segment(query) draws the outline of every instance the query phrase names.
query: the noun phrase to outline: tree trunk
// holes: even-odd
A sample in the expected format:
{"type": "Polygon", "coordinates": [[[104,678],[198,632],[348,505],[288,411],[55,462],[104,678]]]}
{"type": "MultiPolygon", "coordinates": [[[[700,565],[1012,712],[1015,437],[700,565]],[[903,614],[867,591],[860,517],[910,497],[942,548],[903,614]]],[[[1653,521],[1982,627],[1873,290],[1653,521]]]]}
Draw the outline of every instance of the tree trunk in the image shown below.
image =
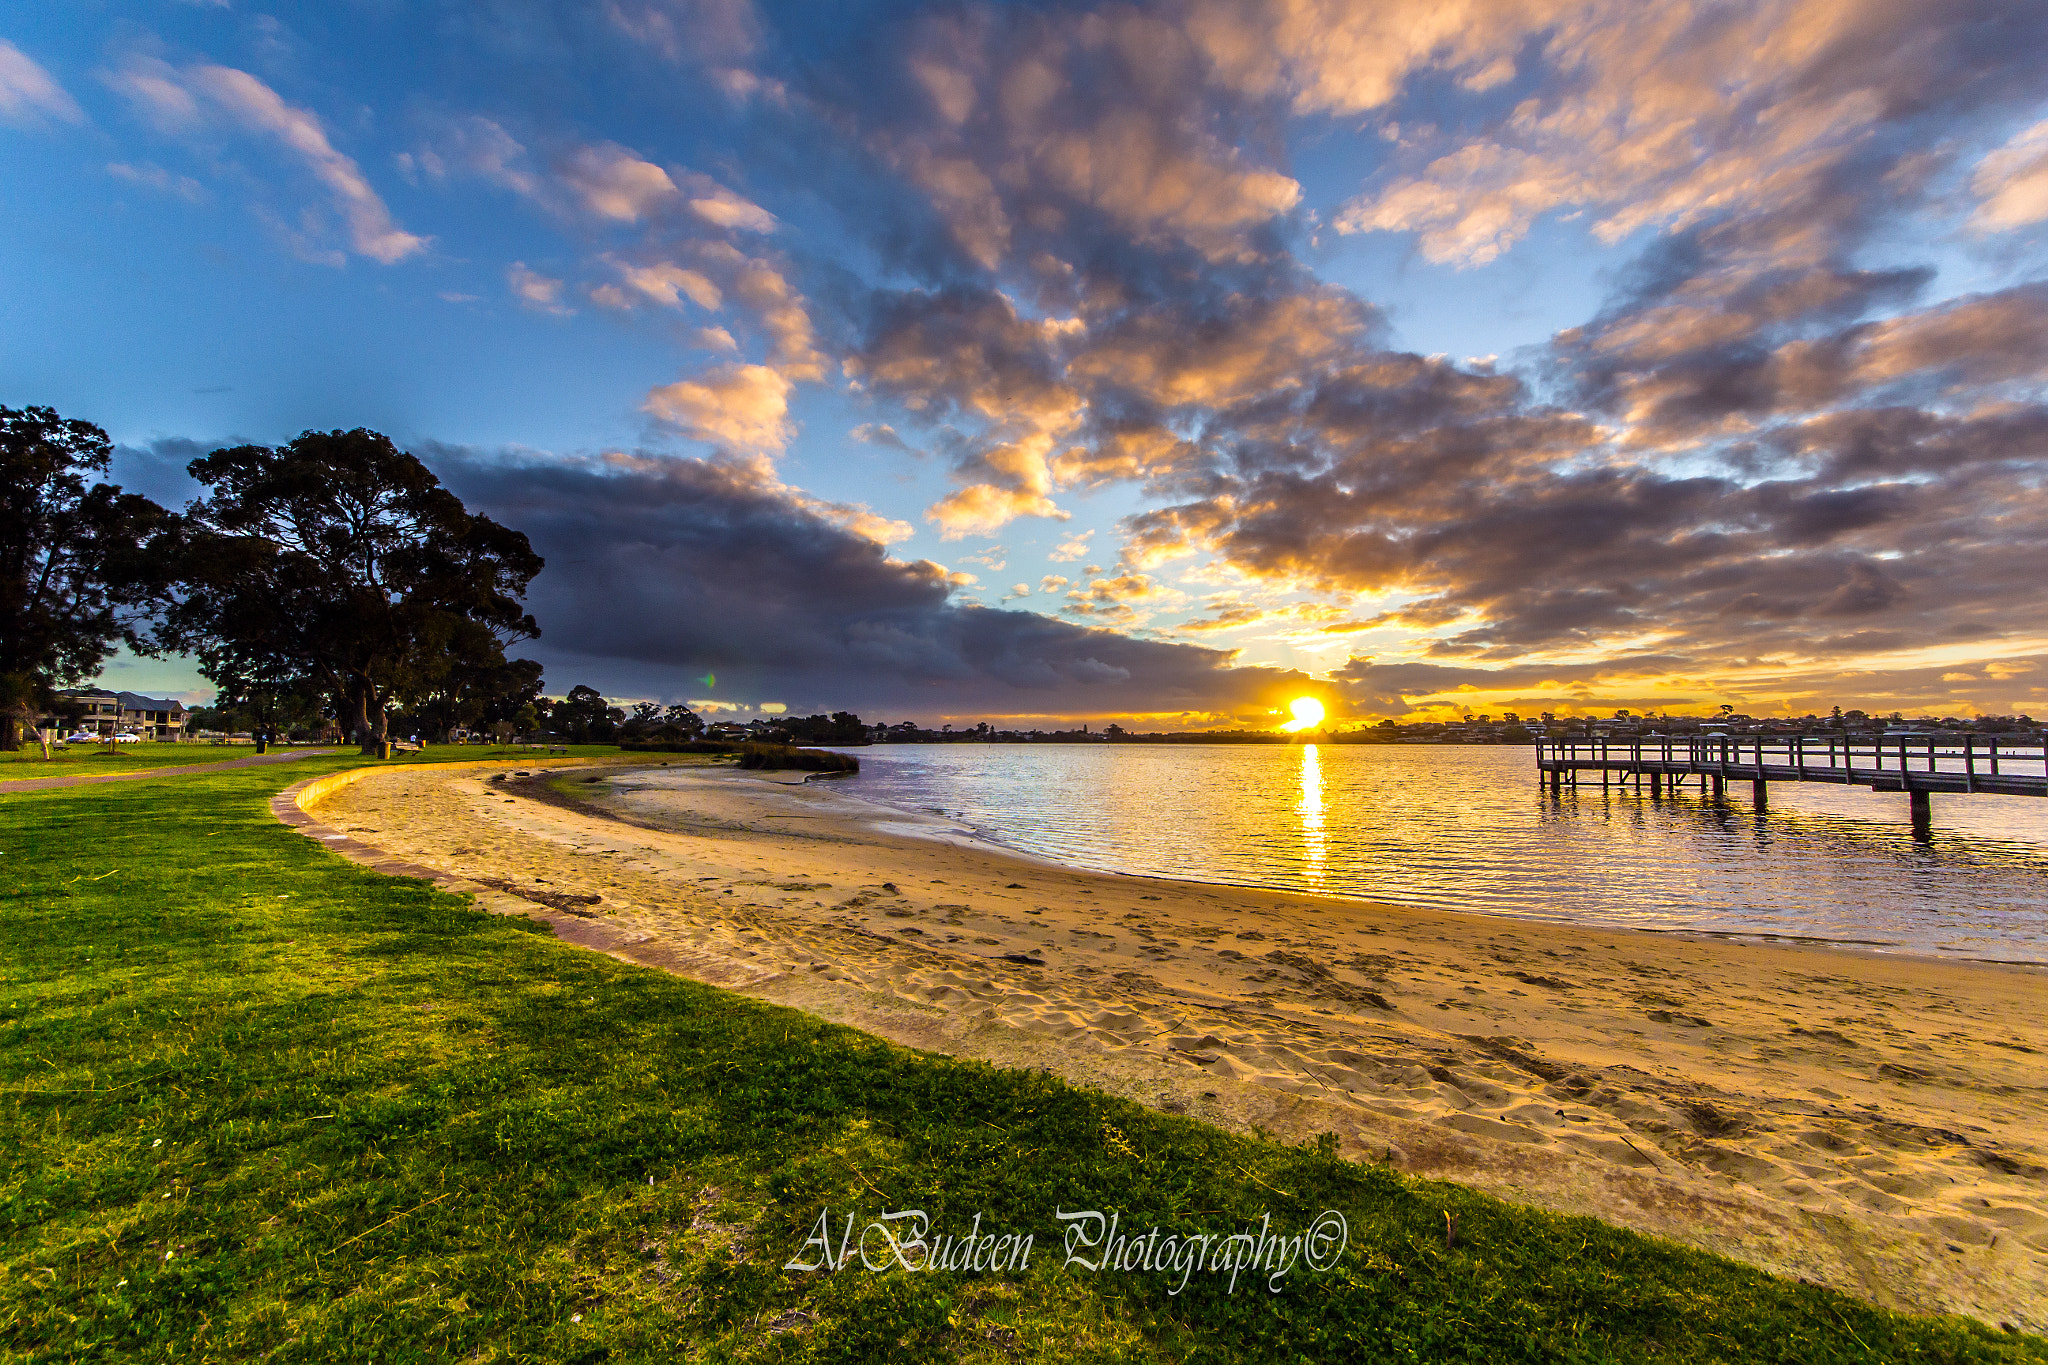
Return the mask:
{"type": "Polygon", "coordinates": [[[0,672],[0,751],[15,752],[21,748],[25,731],[36,724],[39,708],[37,704],[40,692],[33,677],[25,672],[0,672]]]}
{"type": "Polygon", "coordinates": [[[350,702],[354,713],[352,726],[354,739],[364,756],[377,756],[387,737],[388,719],[381,704],[377,706],[373,688],[368,683],[358,683],[352,690],[350,702]]]}

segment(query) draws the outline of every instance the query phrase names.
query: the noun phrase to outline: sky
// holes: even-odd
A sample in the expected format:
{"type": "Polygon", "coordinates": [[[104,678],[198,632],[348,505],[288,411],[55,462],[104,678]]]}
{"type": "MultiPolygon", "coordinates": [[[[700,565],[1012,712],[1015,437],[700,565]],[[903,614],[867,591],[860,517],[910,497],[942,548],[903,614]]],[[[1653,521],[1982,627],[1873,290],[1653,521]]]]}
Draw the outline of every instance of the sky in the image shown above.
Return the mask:
{"type": "MultiPolygon", "coordinates": [[[[421,457],[471,508],[526,533],[549,563],[528,594],[549,684],[747,714],[854,709],[870,720],[1195,729],[1277,724],[1292,696],[1319,695],[1339,722],[1546,711],[2048,713],[2048,6],[2003,0],[1156,0],[1102,4],[752,3],[748,0],[337,0],[0,3],[0,400],[97,422],[117,441],[116,481],[176,506],[197,493],[182,467],[215,447],[369,426],[421,457]]],[[[121,658],[106,683],[205,698],[190,661],[121,658]]]]}

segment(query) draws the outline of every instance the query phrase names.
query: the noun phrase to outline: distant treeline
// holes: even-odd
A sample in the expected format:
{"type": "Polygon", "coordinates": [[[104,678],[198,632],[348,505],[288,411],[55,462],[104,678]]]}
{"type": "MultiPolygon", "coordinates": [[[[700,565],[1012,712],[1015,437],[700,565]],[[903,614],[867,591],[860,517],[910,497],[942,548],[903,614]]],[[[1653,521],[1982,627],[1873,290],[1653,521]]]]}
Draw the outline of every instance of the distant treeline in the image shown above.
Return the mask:
{"type": "Polygon", "coordinates": [[[855,746],[870,744],[870,729],[858,715],[842,711],[827,715],[773,717],[744,723],[710,723],[683,704],[638,703],[629,710],[612,705],[593,688],[578,685],[560,700],[537,699],[531,729],[580,743],[677,743],[692,740],[778,744],[825,744],[855,746]]]}
{"type": "Polygon", "coordinates": [[[1281,745],[1310,742],[1337,745],[1365,745],[1422,742],[1454,743],[1533,744],[1535,734],[1523,726],[1475,728],[1468,735],[1462,727],[1381,725],[1351,730],[1286,733],[1275,730],[1230,730],[1163,732],[1132,732],[1113,724],[1099,731],[1088,727],[1059,731],[999,730],[985,723],[967,729],[922,729],[908,722],[878,730],[876,743],[1114,744],[1281,745]]]}
{"type": "Polygon", "coordinates": [[[740,767],[750,769],[789,769],[828,772],[859,772],[859,761],[852,756],[779,744],[701,740],[685,741],[627,741],[618,745],[623,751],[636,752],[738,755],[740,767]]]}

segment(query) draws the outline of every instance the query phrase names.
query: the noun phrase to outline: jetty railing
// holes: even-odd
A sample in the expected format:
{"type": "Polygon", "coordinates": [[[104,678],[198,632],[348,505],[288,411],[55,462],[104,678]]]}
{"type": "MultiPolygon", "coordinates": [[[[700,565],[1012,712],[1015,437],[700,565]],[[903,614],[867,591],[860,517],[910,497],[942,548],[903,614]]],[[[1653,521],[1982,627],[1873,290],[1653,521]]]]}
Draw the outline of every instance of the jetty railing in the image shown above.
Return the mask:
{"type": "Polygon", "coordinates": [[[1616,780],[1648,784],[1653,795],[1693,778],[1719,799],[1729,781],[1750,781],[1758,808],[1767,805],[1767,784],[1776,781],[1826,782],[1908,794],[1915,828],[1925,832],[1932,816],[1929,798],[1933,793],[1981,793],[2048,797],[2048,750],[2040,740],[1978,735],[1901,734],[1897,735],[1731,735],[1542,739],[1536,743],[1539,781],[1547,780],[1554,794],[1596,772],[1605,788],[1616,780]]]}

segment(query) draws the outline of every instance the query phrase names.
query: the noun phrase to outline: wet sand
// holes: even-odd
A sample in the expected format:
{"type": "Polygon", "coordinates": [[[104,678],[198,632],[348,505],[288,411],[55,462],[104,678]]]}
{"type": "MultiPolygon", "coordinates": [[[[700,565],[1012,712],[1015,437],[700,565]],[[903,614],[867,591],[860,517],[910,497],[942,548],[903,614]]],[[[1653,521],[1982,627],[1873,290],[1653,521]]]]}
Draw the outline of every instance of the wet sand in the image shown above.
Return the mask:
{"type": "Polygon", "coordinates": [[[1163,1109],[1294,1140],[1333,1130],[1347,1155],[1460,1182],[1527,1204],[1597,1217],[1916,1312],[1958,1312],[2039,1332],[2048,1328],[2048,980],[2041,969],[1873,955],[1820,947],[1561,926],[1256,890],[1074,871],[1027,860],[910,816],[891,822],[824,782],[677,762],[656,782],[630,768],[569,770],[580,799],[551,796],[539,766],[389,769],[325,796],[313,813],[331,828],[450,876],[492,908],[549,917],[570,940],[812,1012],[918,1048],[1053,1072],[1163,1109]]]}

